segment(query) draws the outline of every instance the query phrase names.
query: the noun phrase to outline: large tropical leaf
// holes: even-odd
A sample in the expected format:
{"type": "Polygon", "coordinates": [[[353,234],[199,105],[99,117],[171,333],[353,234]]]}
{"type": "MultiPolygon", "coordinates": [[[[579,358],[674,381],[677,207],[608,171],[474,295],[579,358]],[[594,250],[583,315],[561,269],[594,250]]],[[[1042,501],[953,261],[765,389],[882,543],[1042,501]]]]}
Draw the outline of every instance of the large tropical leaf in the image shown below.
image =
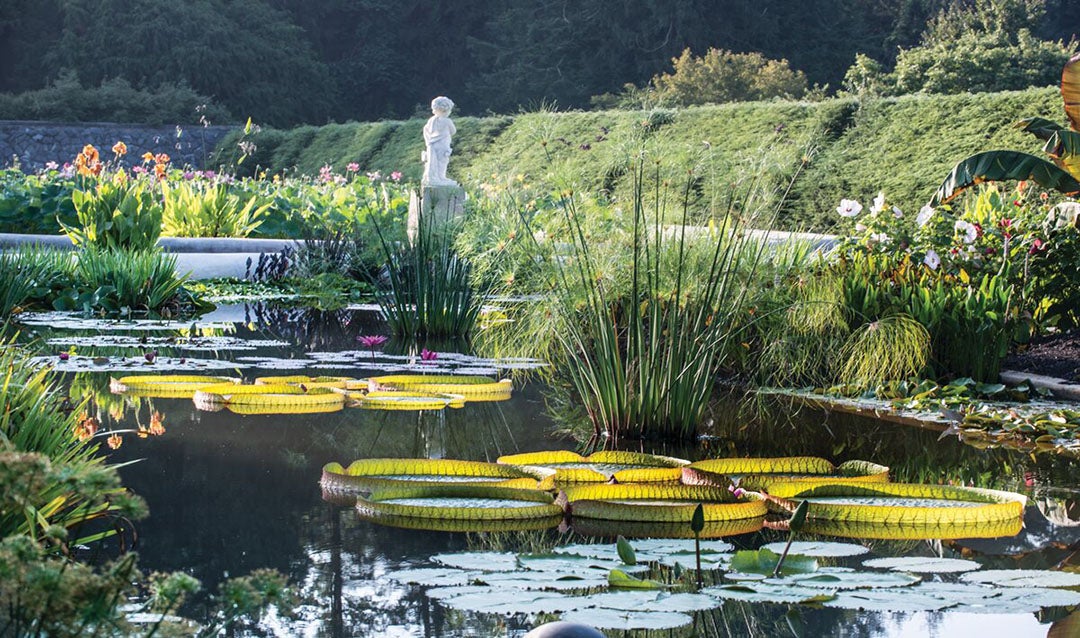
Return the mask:
{"type": "Polygon", "coordinates": [[[1065,109],[1068,118],[1074,131],[1080,131],[1080,52],[1071,58],[1064,68],[1062,76],[1061,90],[1065,109]]]}
{"type": "Polygon", "coordinates": [[[1075,178],[1080,179],[1080,133],[1067,130],[1060,130],[1055,132],[1048,138],[1043,150],[1053,158],[1055,164],[1066,171],[1075,178]]]}
{"type": "Polygon", "coordinates": [[[1031,133],[1040,139],[1047,140],[1055,133],[1066,128],[1059,123],[1040,117],[1031,117],[1020,121],[1017,125],[1024,131],[1031,133]]]}
{"type": "Polygon", "coordinates": [[[1074,195],[1080,192],[1080,181],[1061,168],[1052,163],[1030,154],[1016,151],[997,150],[975,154],[963,160],[954,167],[930,201],[930,206],[936,206],[950,201],[967,188],[987,181],[1026,180],[1034,181],[1044,188],[1057,190],[1067,195],[1074,195]]]}

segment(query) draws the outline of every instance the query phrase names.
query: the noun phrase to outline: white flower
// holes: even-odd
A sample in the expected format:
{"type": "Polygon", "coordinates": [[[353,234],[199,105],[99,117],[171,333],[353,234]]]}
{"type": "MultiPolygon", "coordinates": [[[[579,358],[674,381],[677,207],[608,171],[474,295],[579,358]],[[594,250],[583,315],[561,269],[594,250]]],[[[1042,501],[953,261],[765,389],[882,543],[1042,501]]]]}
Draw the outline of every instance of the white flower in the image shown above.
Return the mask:
{"type": "Polygon", "coordinates": [[[934,209],[928,205],[924,205],[920,210],[916,218],[916,222],[920,228],[926,225],[934,214],[934,209]]]}
{"type": "Polygon", "coordinates": [[[963,220],[957,220],[954,225],[955,232],[964,234],[963,242],[967,244],[971,244],[977,239],[977,228],[972,224],[963,220]]]}
{"type": "Polygon", "coordinates": [[[941,260],[939,256],[933,249],[929,249],[926,253],[923,262],[925,264],[932,270],[936,270],[940,266],[941,260]]]}
{"type": "Polygon", "coordinates": [[[870,209],[871,214],[876,215],[884,209],[885,201],[885,197],[883,192],[879,192],[877,196],[874,199],[870,209]]]}
{"type": "Polygon", "coordinates": [[[547,237],[546,232],[542,229],[538,229],[540,230],[535,231],[533,235],[534,239],[537,243],[541,243],[545,241],[547,237]]]}
{"type": "Polygon", "coordinates": [[[849,218],[857,216],[862,210],[862,206],[857,200],[842,199],[836,211],[843,217],[849,218]]]}
{"type": "Polygon", "coordinates": [[[883,233],[874,233],[870,235],[870,240],[882,244],[888,244],[891,239],[886,233],[882,232],[883,233]]]}
{"type": "Polygon", "coordinates": [[[894,218],[899,219],[903,217],[903,213],[901,209],[895,206],[894,206],[892,210],[892,215],[893,213],[894,218]]]}
{"type": "Polygon", "coordinates": [[[860,233],[865,231],[868,229],[867,228],[864,224],[860,222],[861,223],[856,223],[855,227],[855,231],[860,233]]]}

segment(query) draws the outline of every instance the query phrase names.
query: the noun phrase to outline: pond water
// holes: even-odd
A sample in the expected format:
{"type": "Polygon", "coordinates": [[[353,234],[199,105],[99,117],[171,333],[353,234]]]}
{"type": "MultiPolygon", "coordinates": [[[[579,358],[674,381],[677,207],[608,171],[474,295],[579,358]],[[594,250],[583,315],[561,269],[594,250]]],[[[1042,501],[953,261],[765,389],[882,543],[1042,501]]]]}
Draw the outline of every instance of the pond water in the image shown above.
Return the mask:
{"type": "MultiPolygon", "coordinates": [[[[347,409],[327,414],[249,415],[196,410],[190,399],[140,399],[132,407],[108,392],[109,377],[155,369],[186,369],[188,358],[241,363],[244,377],[285,374],[366,376],[386,367],[386,360],[366,357],[355,338],[386,331],[370,308],[329,313],[259,307],[224,309],[196,325],[142,326],[135,330],[86,323],[67,326],[51,317],[25,330],[47,357],[75,345],[76,354],[88,357],[90,371],[67,375],[73,396],[93,396],[105,427],[126,432],[120,448],[106,452],[121,468],[124,484],[147,500],[152,515],[134,525],[136,548],[145,571],[183,570],[213,589],[223,579],[267,567],[281,570],[300,591],[301,604],[292,616],[269,616],[261,627],[272,635],[341,636],[465,636],[520,635],[540,620],[557,617],[475,613],[444,604],[421,588],[386,576],[403,568],[428,566],[434,554],[582,542],[581,534],[558,531],[473,534],[398,529],[360,520],[354,509],[324,502],[318,482],[323,464],[379,457],[427,457],[493,461],[501,455],[545,449],[577,449],[575,440],[555,436],[553,420],[546,416],[544,388],[535,382],[515,390],[512,400],[438,411],[406,412],[347,409]],[[139,438],[157,410],[163,434],[139,438]],[[108,335],[106,346],[70,338],[108,335]],[[229,350],[230,344],[253,341],[255,350],[229,350]],[[138,359],[150,348],[158,351],[153,364],[138,359]],[[200,349],[195,337],[207,338],[217,349],[200,349]],[[327,354],[360,351],[347,357],[327,354]]],[[[1072,457],[995,448],[979,449],[937,432],[849,415],[808,410],[742,413],[729,402],[715,407],[708,435],[698,446],[633,443],[627,449],[688,458],[813,455],[839,462],[860,458],[892,467],[893,481],[960,484],[1016,491],[1030,497],[1022,534],[1000,539],[895,541],[855,540],[871,551],[859,557],[819,558],[827,566],[857,566],[866,559],[933,556],[974,559],[985,569],[1080,568],[1074,552],[1080,545],[1080,463],[1072,457]]],[[[883,612],[729,600],[708,609],[686,612],[694,618],[691,627],[609,635],[690,636],[916,636],[929,635],[1040,636],[1078,621],[1062,608],[1020,613],[927,611],[883,612]]],[[[739,548],[753,549],[787,539],[786,533],[764,530],[724,539],[739,548]]],[[[799,540],[852,541],[823,535],[799,540]]],[[[956,580],[932,573],[925,581],[956,580]]],[[[233,374],[225,364],[213,374],[233,374]]]]}

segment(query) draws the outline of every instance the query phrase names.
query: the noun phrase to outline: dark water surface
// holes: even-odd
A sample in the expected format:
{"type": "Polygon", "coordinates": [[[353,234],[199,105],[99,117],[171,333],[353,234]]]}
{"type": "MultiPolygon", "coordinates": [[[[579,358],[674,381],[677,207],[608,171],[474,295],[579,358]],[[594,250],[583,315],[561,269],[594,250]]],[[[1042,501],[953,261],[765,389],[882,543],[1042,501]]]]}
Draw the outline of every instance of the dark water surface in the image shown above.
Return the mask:
{"type": "MultiPolygon", "coordinates": [[[[286,636],[479,636],[523,634],[536,620],[459,612],[427,599],[421,588],[399,584],[382,576],[388,571],[423,561],[435,553],[496,546],[500,537],[397,529],[359,520],[354,511],[323,502],[318,483],[323,463],[378,457],[454,458],[493,461],[502,454],[545,449],[577,449],[575,441],[553,436],[542,387],[535,383],[517,390],[509,402],[469,404],[462,409],[433,412],[384,412],[350,409],[330,414],[253,416],[198,411],[188,399],[145,399],[123,413],[106,391],[99,394],[103,423],[115,429],[134,429],[149,422],[151,409],[163,413],[164,435],[145,438],[125,434],[123,446],[109,454],[113,462],[138,461],[121,468],[124,484],[147,500],[151,515],[135,524],[140,564],[147,571],[183,570],[213,589],[222,579],[267,567],[281,570],[299,590],[303,601],[293,617],[270,616],[261,626],[267,634],[286,636]]],[[[815,455],[839,462],[858,458],[891,466],[894,481],[962,484],[1018,491],[1030,497],[1024,533],[1012,539],[957,541],[864,541],[875,556],[971,556],[988,567],[1050,568],[1078,564],[1072,553],[1080,546],[1079,463],[1073,458],[1000,449],[981,450],[937,432],[846,415],[780,410],[767,417],[742,416],[732,403],[715,407],[708,438],[699,446],[666,446],[637,443],[623,447],[684,457],[815,455]]],[[[695,613],[695,628],[609,635],[690,636],[1045,636],[1064,610],[1032,614],[882,613],[729,602],[715,610],[695,613]]],[[[370,312],[309,313],[272,311],[236,324],[232,336],[281,339],[293,345],[261,355],[289,358],[311,351],[356,350],[355,336],[383,331],[370,312]]],[[[294,373],[368,376],[366,369],[243,370],[245,377],[294,373]]],[[[769,530],[728,539],[739,547],[752,548],[787,537],[769,530]]],[[[109,373],[94,373],[76,380],[77,387],[107,388],[109,373]]],[[[47,338],[72,333],[41,328],[35,336],[47,338]]],[[[217,352],[218,359],[252,354],[217,352]]]]}

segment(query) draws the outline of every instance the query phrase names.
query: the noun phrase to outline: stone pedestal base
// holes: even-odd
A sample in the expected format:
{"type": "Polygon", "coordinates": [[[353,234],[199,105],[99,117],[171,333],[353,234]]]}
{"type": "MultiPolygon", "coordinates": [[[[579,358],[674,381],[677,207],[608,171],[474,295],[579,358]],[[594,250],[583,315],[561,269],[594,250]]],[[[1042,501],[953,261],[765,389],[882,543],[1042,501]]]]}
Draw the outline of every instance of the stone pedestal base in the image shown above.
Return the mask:
{"type": "Polygon", "coordinates": [[[421,219],[435,227],[441,226],[451,221],[464,216],[464,204],[466,197],[464,189],[459,186],[422,186],[419,192],[411,191],[407,227],[408,240],[413,241],[420,226],[421,219]]]}

